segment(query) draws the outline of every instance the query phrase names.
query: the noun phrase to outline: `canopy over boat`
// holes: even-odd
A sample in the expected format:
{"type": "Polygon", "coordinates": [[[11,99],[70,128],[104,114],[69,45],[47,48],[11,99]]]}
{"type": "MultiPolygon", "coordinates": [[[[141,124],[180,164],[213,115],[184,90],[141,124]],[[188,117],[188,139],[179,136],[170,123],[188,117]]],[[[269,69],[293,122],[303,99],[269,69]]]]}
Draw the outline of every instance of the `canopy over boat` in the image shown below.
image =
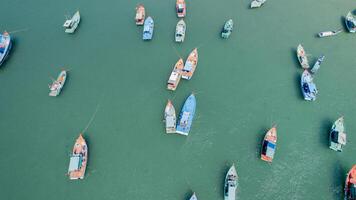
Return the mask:
{"type": "Polygon", "coordinates": [[[191,94],[186,100],[181,110],[180,115],[176,129],[176,131],[178,134],[187,135],[189,134],[193,119],[195,114],[196,104],[196,99],[194,94],[191,94]]]}
{"type": "Polygon", "coordinates": [[[224,200],[235,200],[236,198],[236,191],[238,184],[238,178],[236,170],[234,165],[232,165],[227,173],[225,178],[224,189],[224,200]]]}
{"type": "Polygon", "coordinates": [[[301,77],[301,89],[305,100],[311,101],[311,100],[315,101],[316,100],[316,96],[318,92],[316,86],[313,81],[313,77],[311,75],[308,71],[309,70],[304,70],[304,71],[301,77]]]}

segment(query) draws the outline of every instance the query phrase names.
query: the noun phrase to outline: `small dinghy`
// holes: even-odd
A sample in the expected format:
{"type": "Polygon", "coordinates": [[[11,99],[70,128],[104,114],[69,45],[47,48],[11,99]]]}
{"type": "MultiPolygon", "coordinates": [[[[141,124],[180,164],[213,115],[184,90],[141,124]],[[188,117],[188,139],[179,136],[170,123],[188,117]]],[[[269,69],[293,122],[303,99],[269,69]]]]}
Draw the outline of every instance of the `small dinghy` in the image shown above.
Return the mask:
{"type": "Polygon", "coordinates": [[[305,100],[312,101],[310,100],[314,101],[316,100],[316,96],[318,92],[315,84],[314,84],[312,75],[307,71],[309,70],[304,70],[304,71],[301,77],[301,89],[305,100]]]}
{"type": "Polygon", "coordinates": [[[185,17],[186,13],[186,5],[185,0],[177,0],[176,3],[176,8],[177,16],[180,18],[185,17]]]}
{"type": "Polygon", "coordinates": [[[58,96],[60,93],[64,85],[66,80],[67,74],[66,70],[62,70],[58,76],[56,81],[55,79],[51,85],[49,85],[50,91],[49,96],[58,96]]]}
{"type": "Polygon", "coordinates": [[[9,33],[5,31],[4,33],[0,34],[0,67],[3,64],[7,57],[11,49],[12,45],[11,37],[10,37],[9,33]]]}
{"type": "Polygon", "coordinates": [[[176,129],[176,133],[187,136],[188,135],[191,128],[192,122],[195,114],[196,106],[196,99],[194,94],[191,94],[186,100],[181,110],[178,122],[176,129]]]}
{"type": "Polygon", "coordinates": [[[195,193],[193,193],[193,194],[190,198],[189,200],[198,200],[198,198],[197,198],[195,193]]]}
{"type": "Polygon", "coordinates": [[[298,60],[300,64],[302,67],[302,68],[306,69],[310,68],[308,61],[307,56],[303,47],[300,43],[297,48],[297,54],[298,60]]]}
{"type": "Polygon", "coordinates": [[[166,127],[166,133],[175,133],[176,131],[176,114],[175,109],[171,101],[169,99],[165,108],[164,116],[166,127]]]}
{"type": "Polygon", "coordinates": [[[328,31],[318,33],[318,35],[320,38],[334,36],[342,32],[342,29],[338,29],[340,30],[328,31]]]}
{"type": "Polygon", "coordinates": [[[143,5],[144,4],[139,4],[136,8],[136,13],[135,17],[136,25],[143,25],[145,20],[145,9],[143,5]]]}
{"type": "Polygon", "coordinates": [[[356,17],[350,12],[349,12],[346,17],[345,19],[345,23],[347,28],[350,33],[356,33],[356,17]]]}
{"type": "Polygon", "coordinates": [[[72,17],[71,19],[66,20],[64,24],[63,23],[63,27],[67,28],[65,30],[66,33],[74,33],[74,32],[78,26],[80,22],[80,14],[78,10],[72,17]]]}
{"type": "Polygon", "coordinates": [[[153,19],[149,16],[145,21],[144,23],[143,36],[143,40],[151,40],[153,36],[154,24],[154,23],[153,19]]]}
{"type": "Polygon", "coordinates": [[[344,145],[345,147],[346,143],[346,135],[344,127],[344,121],[343,117],[341,117],[335,121],[331,129],[330,134],[329,140],[330,142],[330,149],[341,152],[344,145]]]}
{"type": "Polygon", "coordinates": [[[355,164],[349,172],[348,171],[347,177],[345,182],[344,195],[345,196],[344,199],[347,200],[355,200],[356,198],[356,166],[355,164]]]}
{"type": "Polygon", "coordinates": [[[265,135],[262,145],[261,158],[263,160],[268,162],[272,162],[273,160],[276,148],[277,136],[277,131],[276,127],[272,127],[265,135]]]}
{"type": "Polygon", "coordinates": [[[311,71],[311,73],[315,74],[319,69],[321,64],[325,58],[324,54],[323,56],[322,54],[317,60],[314,65],[310,71],[311,71]]]}
{"type": "Polygon", "coordinates": [[[173,71],[172,71],[167,84],[167,89],[170,90],[175,91],[180,81],[182,72],[184,65],[184,63],[182,58],[180,58],[175,65],[173,71]]]}
{"type": "Polygon", "coordinates": [[[190,54],[187,59],[185,65],[183,69],[182,76],[183,79],[190,80],[192,77],[194,73],[197,66],[198,60],[198,52],[196,47],[190,54]]]}
{"type": "Polygon", "coordinates": [[[70,161],[68,171],[69,178],[72,180],[79,179],[83,179],[85,174],[87,164],[88,154],[88,148],[85,140],[82,135],[83,134],[80,134],[75,143],[72,154],[70,158],[70,161]]]}
{"type": "Polygon", "coordinates": [[[183,19],[181,19],[177,24],[176,26],[175,39],[176,42],[184,42],[186,29],[186,25],[183,19]]]}
{"type": "Polygon", "coordinates": [[[262,6],[266,1],[267,0],[254,0],[251,2],[251,6],[249,7],[254,8],[258,8],[262,6]]]}
{"type": "Polygon", "coordinates": [[[231,34],[233,30],[233,21],[234,20],[230,19],[227,21],[226,22],[223,28],[221,33],[221,37],[226,39],[229,38],[229,37],[231,34]]]}
{"type": "Polygon", "coordinates": [[[234,165],[232,165],[227,173],[225,178],[224,189],[224,200],[235,200],[236,198],[236,191],[238,184],[238,178],[236,170],[234,165]]]}

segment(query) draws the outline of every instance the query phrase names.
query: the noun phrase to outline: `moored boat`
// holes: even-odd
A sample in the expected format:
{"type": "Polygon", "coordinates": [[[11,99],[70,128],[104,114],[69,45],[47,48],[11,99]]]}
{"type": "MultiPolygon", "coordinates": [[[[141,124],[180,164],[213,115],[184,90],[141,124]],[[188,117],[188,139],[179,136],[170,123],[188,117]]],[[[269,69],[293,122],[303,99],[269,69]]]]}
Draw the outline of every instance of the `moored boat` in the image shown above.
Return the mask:
{"type": "Polygon", "coordinates": [[[66,33],[74,33],[74,32],[78,26],[80,22],[80,14],[78,10],[72,17],[71,19],[66,20],[64,24],[63,23],[63,27],[67,28],[65,30],[66,33]]]}
{"type": "Polygon", "coordinates": [[[186,29],[186,24],[182,18],[177,24],[176,26],[175,39],[176,42],[184,42],[186,29]]]}
{"type": "Polygon", "coordinates": [[[143,40],[151,40],[153,36],[154,24],[154,23],[153,19],[149,16],[149,18],[148,16],[144,23],[143,36],[143,40]]]}
{"type": "Polygon", "coordinates": [[[310,71],[311,71],[311,73],[315,74],[319,69],[321,64],[325,58],[325,57],[326,56],[323,55],[319,56],[319,57],[315,63],[310,71]]]}
{"type": "Polygon", "coordinates": [[[276,148],[277,136],[277,131],[276,127],[272,127],[265,135],[262,145],[261,158],[263,160],[268,162],[272,162],[273,160],[276,148]]]}
{"type": "Polygon", "coordinates": [[[9,53],[11,49],[12,45],[11,37],[8,32],[4,31],[1,35],[0,33],[0,66],[2,65],[8,56],[9,53]]]}
{"type": "Polygon", "coordinates": [[[62,70],[58,76],[56,80],[54,80],[52,84],[48,87],[50,87],[50,91],[49,96],[58,96],[60,93],[64,85],[66,80],[67,74],[66,70],[62,70]]]}
{"type": "Polygon", "coordinates": [[[253,8],[257,8],[262,6],[266,1],[267,0],[254,0],[251,2],[251,6],[249,7],[253,8]]]}
{"type": "Polygon", "coordinates": [[[193,119],[195,114],[196,106],[196,99],[194,94],[191,94],[186,100],[181,110],[178,122],[176,129],[176,133],[183,135],[188,135],[190,131],[193,119]]]}
{"type": "Polygon", "coordinates": [[[324,37],[328,37],[336,35],[342,32],[342,29],[337,29],[339,30],[330,31],[326,31],[318,33],[318,35],[320,38],[324,37]]]}
{"type": "Polygon", "coordinates": [[[175,109],[171,101],[169,99],[165,108],[165,112],[164,114],[166,129],[166,133],[175,133],[176,131],[176,114],[175,109]]]}
{"type": "Polygon", "coordinates": [[[75,142],[70,160],[68,171],[69,178],[72,180],[78,179],[82,179],[84,178],[87,164],[88,156],[88,148],[85,140],[82,135],[81,133],[75,142]]]}
{"type": "Polygon", "coordinates": [[[183,59],[181,58],[180,58],[175,65],[172,71],[167,84],[167,89],[170,90],[175,91],[180,81],[182,72],[184,65],[183,59]]]}
{"type": "Polygon", "coordinates": [[[176,8],[177,16],[180,17],[180,18],[185,17],[186,13],[186,5],[185,0],[177,0],[176,3],[176,8]]]}
{"type": "Polygon", "coordinates": [[[316,100],[316,96],[318,92],[315,84],[314,84],[312,75],[307,71],[309,70],[304,70],[304,71],[301,77],[301,89],[305,100],[311,101],[311,100],[315,101],[316,100]]]}
{"type": "Polygon", "coordinates": [[[190,54],[187,59],[184,66],[182,74],[182,78],[185,79],[190,80],[192,77],[194,73],[197,66],[198,60],[198,52],[196,47],[190,54]]]}
{"type": "Polygon", "coordinates": [[[345,19],[345,23],[347,28],[350,33],[356,33],[356,17],[350,12],[349,12],[346,17],[345,19]]]}
{"type": "Polygon", "coordinates": [[[330,149],[341,152],[343,148],[346,144],[346,135],[344,127],[344,119],[345,118],[341,117],[335,121],[331,129],[329,136],[330,145],[330,149]]]}
{"type": "Polygon", "coordinates": [[[195,193],[193,193],[193,194],[190,198],[189,200],[198,200],[198,199],[195,193]]]}
{"type": "Polygon", "coordinates": [[[306,69],[310,68],[307,57],[306,53],[303,46],[300,43],[297,48],[297,54],[298,60],[300,64],[302,67],[302,68],[306,69]]]}
{"type": "Polygon", "coordinates": [[[233,30],[233,21],[232,19],[228,19],[230,20],[226,21],[226,23],[225,23],[221,33],[221,37],[227,39],[231,34],[233,30]]]}
{"type": "Polygon", "coordinates": [[[238,178],[235,166],[233,165],[232,165],[227,173],[225,178],[224,189],[224,200],[235,200],[236,198],[236,191],[238,184],[238,178]]]}
{"type": "Polygon", "coordinates": [[[356,198],[356,166],[355,164],[349,172],[348,172],[345,183],[344,194],[344,200],[355,200],[356,198]]]}
{"type": "Polygon", "coordinates": [[[136,13],[135,17],[136,25],[143,25],[145,20],[145,9],[143,4],[139,4],[136,8],[136,13]]]}

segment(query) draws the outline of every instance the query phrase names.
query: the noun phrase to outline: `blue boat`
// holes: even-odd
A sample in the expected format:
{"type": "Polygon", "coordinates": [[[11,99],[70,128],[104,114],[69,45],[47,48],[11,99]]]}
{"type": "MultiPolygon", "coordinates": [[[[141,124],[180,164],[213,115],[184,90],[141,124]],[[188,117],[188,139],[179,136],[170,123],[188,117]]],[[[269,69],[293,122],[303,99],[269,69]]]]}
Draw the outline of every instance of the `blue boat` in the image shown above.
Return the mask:
{"type": "Polygon", "coordinates": [[[151,40],[153,36],[154,25],[154,21],[153,20],[149,15],[148,19],[147,17],[144,23],[143,36],[143,40],[151,40]]]}
{"type": "Polygon", "coordinates": [[[315,84],[314,84],[312,75],[307,71],[309,70],[304,70],[304,71],[301,78],[301,89],[305,100],[311,101],[315,101],[316,99],[316,95],[318,92],[315,84]]]}
{"type": "Polygon", "coordinates": [[[188,135],[190,130],[195,113],[196,105],[196,99],[194,94],[191,94],[186,100],[181,110],[178,122],[176,129],[176,133],[184,135],[188,135]]]}
{"type": "Polygon", "coordinates": [[[12,44],[11,38],[8,32],[5,31],[3,34],[0,34],[0,67],[6,59],[8,55],[11,48],[12,44]]]}

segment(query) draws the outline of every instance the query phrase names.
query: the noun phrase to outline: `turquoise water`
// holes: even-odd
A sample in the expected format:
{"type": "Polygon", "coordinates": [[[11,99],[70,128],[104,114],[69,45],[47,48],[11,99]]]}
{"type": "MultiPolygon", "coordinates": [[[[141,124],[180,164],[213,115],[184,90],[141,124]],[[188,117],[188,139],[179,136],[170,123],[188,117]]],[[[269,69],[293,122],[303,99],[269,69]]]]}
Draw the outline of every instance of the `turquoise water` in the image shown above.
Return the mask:
{"type": "Polygon", "coordinates": [[[0,73],[0,131],[0,199],[14,200],[25,199],[33,200],[44,199],[109,199],[146,200],[161,199],[174,200],[187,199],[193,190],[201,200],[222,199],[224,176],[230,165],[235,162],[239,176],[238,199],[341,199],[346,172],[356,163],[355,108],[356,90],[354,86],[356,73],[355,34],[342,33],[335,37],[319,39],[314,36],[317,32],[344,27],[342,18],[347,12],[356,8],[354,0],[295,1],[269,0],[262,8],[254,10],[248,9],[250,1],[206,1],[201,0],[187,1],[187,32],[184,44],[174,44],[175,25],[178,21],[175,12],[175,1],[144,0],[140,2],[130,1],[29,1],[3,0],[0,30],[21,31],[13,33],[14,45],[8,61],[2,67],[0,73]],[[190,92],[195,92],[197,100],[196,116],[189,137],[164,134],[163,112],[167,99],[171,99],[178,111],[190,92]],[[302,72],[295,55],[295,48],[299,43],[303,43],[312,64],[322,52],[326,57],[315,79],[319,92],[316,102],[303,101],[299,85],[300,76],[302,72]],[[89,161],[85,180],[70,182],[66,176],[71,149],[78,134],[85,128],[97,108],[95,118],[84,135],[89,145],[89,161]],[[176,92],[166,91],[166,82],[173,66],[180,56],[186,58],[194,47],[199,47],[199,64],[192,80],[181,82],[176,92]],[[344,115],[348,137],[348,143],[343,152],[338,153],[328,149],[328,133],[332,124],[340,115],[344,115]],[[259,159],[261,141],[265,132],[274,124],[278,126],[278,147],[273,164],[267,164],[259,159]],[[136,3],[144,3],[147,12],[155,21],[154,39],[149,42],[142,42],[142,27],[136,27],[134,20],[136,3]],[[49,98],[47,85],[51,82],[50,77],[56,77],[62,68],[70,69],[67,82],[60,96],[56,98],[49,98]],[[65,34],[62,26],[66,15],[72,15],[78,8],[81,12],[82,21],[74,35],[65,34]],[[228,40],[220,39],[219,34],[224,22],[231,17],[235,23],[235,30],[228,40]]]}

